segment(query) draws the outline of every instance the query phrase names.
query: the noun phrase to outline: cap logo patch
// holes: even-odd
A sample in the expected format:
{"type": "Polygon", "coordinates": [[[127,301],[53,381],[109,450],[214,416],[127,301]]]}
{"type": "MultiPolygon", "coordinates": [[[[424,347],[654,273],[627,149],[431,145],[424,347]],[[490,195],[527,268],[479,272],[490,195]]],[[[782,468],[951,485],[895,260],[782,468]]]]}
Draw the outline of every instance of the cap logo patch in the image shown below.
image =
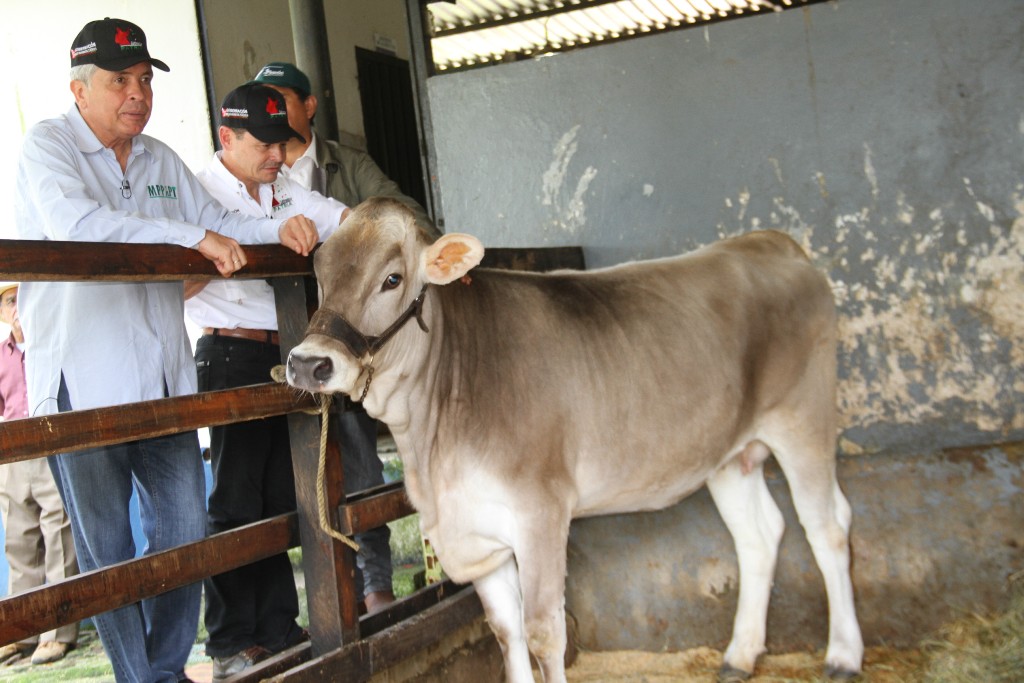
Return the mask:
{"type": "Polygon", "coordinates": [[[235,108],[221,107],[221,114],[222,118],[249,119],[249,113],[247,109],[243,108],[235,108]]]}
{"type": "Polygon", "coordinates": [[[71,48],[71,59],[73,60],[84,55],[95,53],[97,50],[97,45],[95,42],[91,42],[83,46],[71,48]]]}
{"type": "Polygon", "coordinates": [[[116,26],[114,39],[115,43],[121,47],[122,51],[129,50],[136,50],[142,48],[143,44],[139,41],[132,40],[129,33],[130,29],[123,29],[116,26]]]}
{"type": "Polygon", "coordinates": [[[266,108],[267,114],[275,115],[280,113],[278,109],[278,104],[277,100],[271,97],[268,97],[266,108]]]}

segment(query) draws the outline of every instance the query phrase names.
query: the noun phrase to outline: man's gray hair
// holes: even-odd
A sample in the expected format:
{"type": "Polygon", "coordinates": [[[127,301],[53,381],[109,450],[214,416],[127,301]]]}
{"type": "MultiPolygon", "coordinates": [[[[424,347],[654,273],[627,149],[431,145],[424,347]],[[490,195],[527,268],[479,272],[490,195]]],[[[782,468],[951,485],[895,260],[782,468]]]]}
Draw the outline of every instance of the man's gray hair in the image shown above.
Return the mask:
{"type": "Polygon", "coordinates": [[[80,81],[88,87],[91,83],[92,78],[98,69],[99,67],[94,64],[85,64],[71,67],[70,74],[71,81],[80,81]]]}

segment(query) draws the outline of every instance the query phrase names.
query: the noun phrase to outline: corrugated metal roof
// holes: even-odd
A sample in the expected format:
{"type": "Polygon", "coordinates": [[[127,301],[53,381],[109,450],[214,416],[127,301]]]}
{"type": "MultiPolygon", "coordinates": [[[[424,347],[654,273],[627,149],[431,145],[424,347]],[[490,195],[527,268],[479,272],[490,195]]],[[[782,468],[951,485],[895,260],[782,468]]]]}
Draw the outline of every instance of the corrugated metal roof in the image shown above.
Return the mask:
{"type": "Polygon", "coordinates": [[[431,20],[431,44],[435,68],[440,72],[525,58],[669,30],[767,12],[778,11],[823,0],[458,0],[454,2],[431,2],[427,5],[431,20]]]}

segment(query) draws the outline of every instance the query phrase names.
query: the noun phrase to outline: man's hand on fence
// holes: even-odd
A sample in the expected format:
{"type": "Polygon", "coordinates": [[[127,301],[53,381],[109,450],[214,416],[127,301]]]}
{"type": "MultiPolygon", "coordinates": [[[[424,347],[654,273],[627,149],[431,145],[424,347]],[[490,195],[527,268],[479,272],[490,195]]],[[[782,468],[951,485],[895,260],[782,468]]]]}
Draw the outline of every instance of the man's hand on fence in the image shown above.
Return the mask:
{"type": "Polygon", "coordinates": [[[246,265],[247,261],[244,251],[235,240],[207,230],[204,237],[196,247],[201,254],[209,260],[213,262],[222,276],[227,277],[246,265]]]}
{"type": "Polygon", "coordinates": [[[320,235],[314,223],[303,215],[299,214],[288,219],[279,229],[280,243],[284,246],[304,256],[308,256],[310,251],[317,243],[320,235]]]}

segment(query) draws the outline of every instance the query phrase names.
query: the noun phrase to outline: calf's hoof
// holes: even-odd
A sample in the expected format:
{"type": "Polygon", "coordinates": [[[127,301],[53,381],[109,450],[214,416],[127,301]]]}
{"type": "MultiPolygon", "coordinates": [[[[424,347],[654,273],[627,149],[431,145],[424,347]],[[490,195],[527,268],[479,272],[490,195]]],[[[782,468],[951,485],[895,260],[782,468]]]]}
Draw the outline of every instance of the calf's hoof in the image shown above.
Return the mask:
{"type": "Polygon", "coordinates": [[[731,666],[724,663],[719,670],[717,676],[717,683],[742,683],[750,678],[752,673],[731,666]]]}
{"type": "Polygon", "coordinates": [[[853,681],[860,680],[861,675],[859,671],[853,671],[831,666],[827,666],[825,670],[825,675],[828,680],[833,681],[853,681]]]}

